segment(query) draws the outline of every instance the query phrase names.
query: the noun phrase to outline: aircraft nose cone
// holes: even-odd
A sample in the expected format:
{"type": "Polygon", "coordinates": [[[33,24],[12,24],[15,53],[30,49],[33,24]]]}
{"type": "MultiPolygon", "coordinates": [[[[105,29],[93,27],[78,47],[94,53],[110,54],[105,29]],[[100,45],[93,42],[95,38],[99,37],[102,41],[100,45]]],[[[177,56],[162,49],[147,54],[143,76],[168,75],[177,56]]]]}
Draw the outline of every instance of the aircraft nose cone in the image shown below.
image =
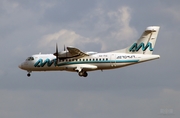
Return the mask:
{"type": "Polygon", "coordinates": [[[24,67],[24,64],[22,62],[18,67],[21,69],[25,68],[24,67]]]}
{"type": "Polygon", "coordinates": [[[27,67],[25,62],[24,62],[19,65],[18,66],[20,69],[25,70],[26,70],[27,67]]]}
{"type": "Polygon", "coordinates": [[[22,68],[21,63],[18,67],[21,69],[22,68]]]}

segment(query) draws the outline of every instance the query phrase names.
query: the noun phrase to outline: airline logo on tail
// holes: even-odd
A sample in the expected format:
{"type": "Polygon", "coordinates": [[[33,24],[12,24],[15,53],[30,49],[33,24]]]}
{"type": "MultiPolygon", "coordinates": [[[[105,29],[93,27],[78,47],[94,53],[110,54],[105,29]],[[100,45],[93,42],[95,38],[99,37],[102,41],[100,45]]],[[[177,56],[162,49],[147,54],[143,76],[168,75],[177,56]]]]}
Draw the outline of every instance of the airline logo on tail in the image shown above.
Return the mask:
{"type": "Polygon", "coordinates": [[[130,47],[129,51],[131,52],[135,52],[136,50],[136,52],[139,51],[140,47],[142,50],[142,51],[146,51],[146,50],[148,47],[150,51],[153,51],[152,45],[153,44],[149,42],[145,45],[144,43],[140,43],[139,45],[136,43],[135,43],[130,47]]]}

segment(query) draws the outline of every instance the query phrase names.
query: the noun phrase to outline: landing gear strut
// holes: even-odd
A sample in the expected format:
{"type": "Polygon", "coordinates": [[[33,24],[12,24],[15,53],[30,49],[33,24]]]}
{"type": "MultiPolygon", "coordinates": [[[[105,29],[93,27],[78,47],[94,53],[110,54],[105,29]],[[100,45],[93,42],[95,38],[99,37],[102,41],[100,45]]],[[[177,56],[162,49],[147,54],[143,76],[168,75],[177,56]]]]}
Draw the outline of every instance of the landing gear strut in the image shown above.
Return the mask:
{"type": "Polygon", "coordinates": [[[89,74],[85,71],[81,71],[78,73],[80,77],[84,76],[82,77],[87,77],[88,75],[89,74]]]}

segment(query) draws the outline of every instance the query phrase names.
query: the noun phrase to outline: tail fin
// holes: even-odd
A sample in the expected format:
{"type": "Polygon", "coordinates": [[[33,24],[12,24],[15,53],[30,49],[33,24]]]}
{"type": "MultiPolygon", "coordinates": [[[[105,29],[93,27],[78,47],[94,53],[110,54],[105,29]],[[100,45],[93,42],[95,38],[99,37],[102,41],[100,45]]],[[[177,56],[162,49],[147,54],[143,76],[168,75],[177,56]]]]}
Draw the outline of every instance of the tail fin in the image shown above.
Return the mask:
{"type": "Polygon", "coordinates": [[[152,54],[153,52],[156,41],[160,27],[158,26],[151,26],[147,27],[145,31],[143,33],[138,41],[134,43],[130,46],[126,48],[121,50],[113,51],[114,52],[124,53],[135,54],[152,54]]]}

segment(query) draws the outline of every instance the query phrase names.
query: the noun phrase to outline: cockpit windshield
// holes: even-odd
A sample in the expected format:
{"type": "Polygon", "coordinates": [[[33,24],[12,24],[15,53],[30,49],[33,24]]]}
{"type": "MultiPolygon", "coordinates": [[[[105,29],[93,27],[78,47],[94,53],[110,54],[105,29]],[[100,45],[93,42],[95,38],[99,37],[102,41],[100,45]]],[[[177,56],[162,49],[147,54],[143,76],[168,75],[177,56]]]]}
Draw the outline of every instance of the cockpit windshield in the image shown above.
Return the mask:
{"type": "Polygon", "coordinates": [[[29,57],[25,60],[27,61],[31,61],[34,60],[34,57],[29,57]]]}

